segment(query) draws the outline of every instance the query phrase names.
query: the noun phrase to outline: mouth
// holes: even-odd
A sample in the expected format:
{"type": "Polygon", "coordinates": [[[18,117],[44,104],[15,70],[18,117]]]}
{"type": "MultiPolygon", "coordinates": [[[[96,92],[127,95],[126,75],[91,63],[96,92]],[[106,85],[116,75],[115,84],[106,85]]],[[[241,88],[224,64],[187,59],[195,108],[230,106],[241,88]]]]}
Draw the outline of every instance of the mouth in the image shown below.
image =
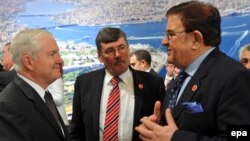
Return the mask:
{"type": "Polygon", "coordinates": [[[168,55],[172,54],[172,50],[168,49],[167,52],[168,55]]]}

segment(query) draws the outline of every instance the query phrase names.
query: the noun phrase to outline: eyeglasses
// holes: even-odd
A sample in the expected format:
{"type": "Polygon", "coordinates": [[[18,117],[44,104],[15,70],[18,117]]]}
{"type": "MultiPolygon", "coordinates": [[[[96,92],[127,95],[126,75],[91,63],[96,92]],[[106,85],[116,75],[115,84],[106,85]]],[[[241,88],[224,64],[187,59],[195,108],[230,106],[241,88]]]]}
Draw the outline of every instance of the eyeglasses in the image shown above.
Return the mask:
{"type": "Polygon", "coordinates": [[[122,46],[118,46],[117,49],[113,48],[109,48],[101,52],[107,55],[111,56],[115,55],[116,50],[120,53],[125,53],[126,52],[128,47],[125,45],[120,45],[122,46]]]}
{"type": "Polygon", "coordinates": [[[170,31],[165,31],[165,37],[169,40],[176,36],[177,33],[182,33],[187,32],[185,30],[183,31],[178,32],[170,31]]]}

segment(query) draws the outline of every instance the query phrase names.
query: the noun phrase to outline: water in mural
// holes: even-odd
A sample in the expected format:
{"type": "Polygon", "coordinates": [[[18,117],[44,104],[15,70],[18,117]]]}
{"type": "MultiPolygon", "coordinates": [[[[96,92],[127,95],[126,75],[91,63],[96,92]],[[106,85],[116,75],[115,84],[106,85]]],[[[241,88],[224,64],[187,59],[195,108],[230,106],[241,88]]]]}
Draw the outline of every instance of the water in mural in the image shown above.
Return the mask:
{"type": "MultiPolygon", "coordinates": [[[[85,73],[103,67],[100,63],[97,58],[95,43],[95,37],[100,28],[107,26],[112,26],[119,27],[127,33],[129,44],[132,49],[141,48],[147,48],[152,54],[153,60],[153,67],[157,70],[164,76],[164,66],[166,61],[165,56],[165,47],[160,44],[162,40],[166,23],[164,16],[167,8],[184,0],[145,0],[141,1],[133,0],[124,0],[120,1],[114,0],[108,0],[110,5],[105,5],[102,0],[97,0],[94,2],[91,0],[68,0],[67,3],[63,0],[18,0],[14,1],[2,0],[0,4],[1,33],[0,38],[1,44],[5,44],[16,32],[24,28],[44,28],[48,30],[54,35],[57,40],[61,50],[61,54],[64,60],[65,101],[68,113],[71,113],[71,105],[73,94],[73,88],[75,77],[82,73],[85,73]]],[[[250,26],[249,22],[250,16],[249,0],[227,2],[212,0],[220,10],[222,16],[222,42],[220,47],[223,52],[235,59],[238,60],[238,51],[241,46],[250,42],[250,26]]]]}

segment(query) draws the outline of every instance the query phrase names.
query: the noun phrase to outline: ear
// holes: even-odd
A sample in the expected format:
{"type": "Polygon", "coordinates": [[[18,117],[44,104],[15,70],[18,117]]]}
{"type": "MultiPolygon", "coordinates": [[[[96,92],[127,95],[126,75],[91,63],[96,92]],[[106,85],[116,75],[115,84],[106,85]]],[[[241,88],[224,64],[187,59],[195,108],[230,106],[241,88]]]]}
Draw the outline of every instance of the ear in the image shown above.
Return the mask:
{"type": "Polygon", "coordinates": [[[144,67],[146,63],[146,61],[145,60],[141,60],[140,62],[143,66],[144,67]]]}
{"type": "Polygon", "coordinates": [[[98,56],[97,57],[100,62],[103,63],[103,61],[101,53],[99,51],[97,52],[98,56]]]}
{"type": "Polygon", "coordinates": [[[200,46],[202,43],[203,45],[203,36],[201,32],[197,30],[195,30],[194,32],[193,30],[194,38],[194,46],[193,44],[192,49],[196,49],[195,50],[201,47],[200,46]]]}
{"type": "Polygon", "coordinates": [[[22,63],[24,67],[25,68],[29,70],[33,70],[33,62],[34,62],[32,58],[28,55],[23,55],[21,61],[22,59],[22,63]]]}

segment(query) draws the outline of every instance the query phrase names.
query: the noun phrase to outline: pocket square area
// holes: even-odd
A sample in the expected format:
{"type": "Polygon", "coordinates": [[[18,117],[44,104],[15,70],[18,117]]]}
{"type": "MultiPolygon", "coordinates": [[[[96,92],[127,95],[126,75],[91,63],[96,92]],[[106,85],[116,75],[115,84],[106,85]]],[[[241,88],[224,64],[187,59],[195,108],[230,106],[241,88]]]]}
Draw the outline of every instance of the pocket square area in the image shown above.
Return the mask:
{"type": "Polygon", "coordinates": [[[184,106],[185,111],[192,113],[198,113],[203,112],[203,109],[201,104],[196,102],[185,102],[181,104],[184,106]]]}

